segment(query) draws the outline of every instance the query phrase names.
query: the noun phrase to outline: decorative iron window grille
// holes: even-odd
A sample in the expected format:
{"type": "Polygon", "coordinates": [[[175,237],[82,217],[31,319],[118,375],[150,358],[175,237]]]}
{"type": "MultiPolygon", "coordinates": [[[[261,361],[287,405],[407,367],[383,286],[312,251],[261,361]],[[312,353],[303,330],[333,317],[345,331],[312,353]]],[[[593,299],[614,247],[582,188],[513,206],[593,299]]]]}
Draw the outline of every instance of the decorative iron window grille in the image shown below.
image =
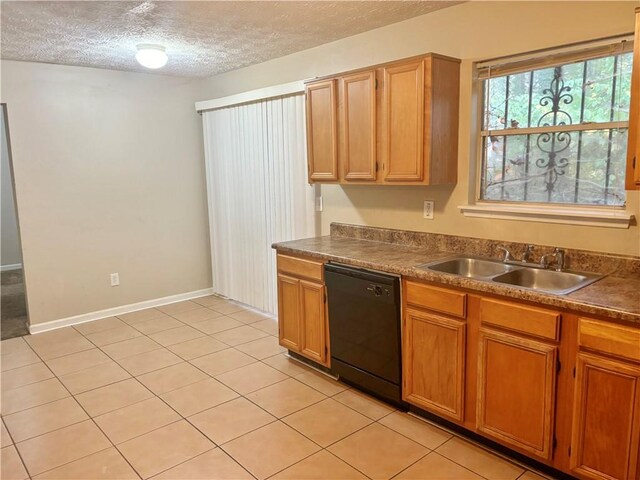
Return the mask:
{"type": "Polygon", "coordinates": [[[624,51],[552,65],[526,70],[521,67],[516,72],[495,76],[486,71],[483,79],[482,162],[480,185],[480,199],[490,201],[622,206],[625,202],[624,176],[630,101],[630,86],[633,57],[631,52],[624,51]]]}

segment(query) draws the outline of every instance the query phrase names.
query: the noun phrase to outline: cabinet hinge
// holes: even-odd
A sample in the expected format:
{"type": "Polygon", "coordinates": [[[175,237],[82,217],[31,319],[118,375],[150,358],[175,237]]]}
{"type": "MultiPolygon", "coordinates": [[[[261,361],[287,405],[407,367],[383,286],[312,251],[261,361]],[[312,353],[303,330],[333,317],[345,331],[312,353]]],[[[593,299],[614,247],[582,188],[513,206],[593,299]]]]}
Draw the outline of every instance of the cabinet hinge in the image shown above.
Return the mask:
{"type": "Polygon", "coordinates": [[[574,366],[572,374],[574,379],[575,377],[576,379],[576,367],[574,366]]]}
{"type": "Polygon", "coordinates": [[[569,447],[568,450],[568,456],[571,456],[571,447],[569,447]]]}
{"type": "Polygon", "coordinates": [[[324,293],[323,297],[323,301],[326,305],[327,301],[327,297],[326,293],[324,293]]]}
{"type": "Polygon", "coordinates": [[[379,170],[379,164],[380,163],[376,162],[375,167],[375,171],[378,172],[379,170]]]}
{"type": "Polygon", "coordinates": [[[557,439],[554,435],[552,443],[552,449],[555,453],[555,451],[557,447],[557,439]]]}
{"type": "Polygon", "coordinates": [[[376,78],[374,82],[375,86],[373,87],[376,89],[378,89],[378,79],[376,78]]]}
{"type": "Polygon", "coordinates": [[[634,155],[632,162],[632,168],[635,169],[636,167],[636,158],[634,155]]]}
{"type": "Polygon", "coordinates": [[[561,363],[559,359],[557,359],[556,372],[557,373],[559,373],[561,369],[561,363]]]}

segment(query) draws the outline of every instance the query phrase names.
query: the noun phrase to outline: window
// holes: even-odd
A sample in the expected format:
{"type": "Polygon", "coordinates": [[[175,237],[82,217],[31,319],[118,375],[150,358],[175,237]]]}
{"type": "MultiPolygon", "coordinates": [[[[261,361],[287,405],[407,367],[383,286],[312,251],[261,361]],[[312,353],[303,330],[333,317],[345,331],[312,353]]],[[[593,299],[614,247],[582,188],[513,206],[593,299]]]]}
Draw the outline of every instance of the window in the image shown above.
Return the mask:
{"type": "Polygon", "coordinates": [[[625,202],[624,184],[632,65],[631,41],[593,48],[587,50],[550,54],[535,59],[479,67],[483,96],[481,143],[482,161],[479,200],[506,202],[614,206],[623,206],[625,202]]]}

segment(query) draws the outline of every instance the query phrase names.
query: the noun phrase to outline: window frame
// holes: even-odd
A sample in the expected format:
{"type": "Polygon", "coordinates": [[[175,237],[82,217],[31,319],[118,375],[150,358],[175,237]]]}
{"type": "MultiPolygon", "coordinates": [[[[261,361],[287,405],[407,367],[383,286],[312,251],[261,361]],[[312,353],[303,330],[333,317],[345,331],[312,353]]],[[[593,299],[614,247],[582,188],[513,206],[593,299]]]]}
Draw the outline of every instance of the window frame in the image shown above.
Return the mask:
{"type": "MultiPolygon", "coordinates": [[[[629,34],[583,43],[575,44],[489,60],[474,63],[472,89],[475,100],[472,104],[476,109],[477,114],[472,127],[475,143],[475,156],[471,165],[472,169],[470,179],[476,178],[469,196],[469,204],[458,207],[465,216],[498,218],[587,225],[610,226],[627,229],[634,216],[628,213],[628,200],[622,205],[604,205],[546,202],[495,200],[481,198],[484,169],[484,141],[491,134],[501,135],[505,132],[516,132],[521,135],[559,131],[587,131],[583,124],[575,124],[564,127],[552,127],[542,132],[538,127],[516,128],[508,128],[497,130],[484,130],[485,110],[485,93],[484,82],[491,78],[536,70],[571,63],[625,53],[633,51],[633,34],[629,34]],[[486,74],[492,70],[498,70],[498,74],[486,74]]],[[[628,121],[616,122],[597,122],[598,130],[610,128],[628,128],[628,121]]]]}

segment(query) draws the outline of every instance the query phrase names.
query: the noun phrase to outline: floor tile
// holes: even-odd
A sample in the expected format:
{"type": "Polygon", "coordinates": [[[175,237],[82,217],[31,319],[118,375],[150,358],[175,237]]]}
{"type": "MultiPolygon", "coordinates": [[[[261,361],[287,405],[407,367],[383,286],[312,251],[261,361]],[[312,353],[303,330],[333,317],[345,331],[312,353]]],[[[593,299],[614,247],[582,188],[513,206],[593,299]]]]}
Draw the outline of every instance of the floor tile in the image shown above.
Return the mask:
{"type": "Polygon", "coordinates": [[[17,443],[42,434],[83,421],[89,418],[77,402],[73,398],[69,397],[64,399],[59,400],[26,410],[5,416],[4,420],[13,440],[17,443]]]}
{"type": "Polygon", "coordinates": [[[210,306],[210,305],[222,302],[225,300],[224,298],[216,295],[209,295],[207,296],[201,297],[191,300],[194,302],[206,307],[210,306]]]}
{"type": "Polygon", "coordinates": [[[3,372],[1,378],[1,386],[2,390],[9,390],[33,383],[48,379],[54,376],[46,365],[42,362],[32,364],[3,372]]]}
{"type": "Polygon", "coordinates": [[[425,455],[429,450],[401,435],[381,425],[375,423],[328,447],[328,450],[352,466],[371,478],[376,479],[389,479],[425,455]]]}
{"type": "Polygon", "coordinates": [[[225,316],[215,318],[195,323],[191,326],[207,334],[211,335],[243,326],[242,323],[229,317],[225,316]]]}
{"type": "Polygon", "coordinates": [[[435,450],[437,453],[457,463],[490,480],[513,480],[520,476],[524,471],[524,469],[501,458],[458,437],[454,437],[435,450]]]}
{"type": "Polygon", "coordinates": [[[162,473],[154,477],[154,480],[254,480],[251,475],[221,449],[215,448],[162,473]]]}
{"type": "Polygon", "coordinates": [[[52,469],[105,449],[111,446],[108,440],[93,422],[89,420],[84,422],[69,426],[32,439],[16,444],[21,456],[30,474],[35,475],[52,469]]]}
{"type": "Polygon", "coordinates": [[[131,326],[145,335],[149,335],[166,330],[179,327],[185,324],[169,316],[165,316],[137,322],[131,326]]]}
{"type": "Polygon", "coordinates": [[[327,399],[284,418],[284,422],[324,448],[340,440],[372,423],[371,419],[362,415],[332,399],[327,399]]]}
{"type": "Polygon", "coordinates": [[[194,359],[191,363],[208,374],[214,376],[237,369],[256,362],[254,358],[247,355],[232,348],[228,349],[194,359]]]}
{"type": "Polygon", "coordinates": [[[277,369],[290,376],[296,376],[303,373],[311,371],[311,368],[296,360],[290,357],[285,352],[284,354],[276,355],[262,360],[262,362],[267,364],[272,367],[277,369]]]}
{"type": "Polygon", "coordinates": [[[278,418],[291,414],[323,400],[326,396],[302,383],[294,379],[288,378],[287,380],[279,382],[246,395],[247,398],[278,418]]]}
{"type": "Polygon", "coordinates": [[[482,478],[469,470],[441,456],[434,452],[432,452],[399,474],[393,479],[404,480],[482,480],[482,478]]]}
{"type": "Polygon", "coordinates": [[[166,367],[174,364],[181,363],[182,359],[165,348],[160,349],[120,359],[118,363],[130,373],[135,376],[136,376],[166,367]]]}
{"type": "Polygon", "coordinates": [[[0,341],[0,355],[4,356],[5,355],[13,354],[32,350],[21,336],[9,339],[0,341]]]}
{"type": "Polygon", "coordinates": [[[140,382],[157,395],[165,393],[193,383],[207,379],[209,376],[189,363],[185,362],[151,372],[137,377],[140,382]]]}
{"type": "Polygon", "coordinates": [[[165,316],[166,314],[155,308],[147,308],[149,309],[140,310],[124,314],[118,315],[118,317],[127,323],[135,323],[141,321],[148,320],[154,318],[165,316]]]}
{"type": "Polygon", "coordinates": [[[96,345],[100,347],[131,339],[142,335],[139,331],[128,325],[123,324],[123,326],[86,335],[86,338],[96,345]]]}
{"type": "Polygon", "coordinates": [[[192,325],[198,322],[220,317],[222,314],[213,310],[206,308],[199,308],[191,310],[184,312],[180,312],[172,315],[177,319],[186,324],[192,325]]]}
{"type": "Polygon", "coordinates": [[[213,337],[231,346],[234,346],[249,342],[268,335],[264,331],[258,330],[244,324],[243,326],[217,333],[213,335],[213,337]]]}
{"type": "Polygon", "coordinates": [[[255,311],[251,310],[246,310],[233,313],[229,314],[229,316],[245,324],[250,324],[268,319],[273,319],[269,315],[255,311]]]}
{"type": "Polygon", "coordinates": [[[142,401],[153,397],[154,395],[140,383],[136,379],[130,378],[123,381],[99,388],[80,394],[75,397],[90,416],[95,417],[142,401]]]}
{"type": "Polygon", "coordinates": [[[183,342],[204,336],[203,332],[186,325],[184,326],[156,333],[150,336],[150,338],[165,347],[171,345],[183,342]]]}
{"type": "Polygon", "coordinates": [[[103,364],[59,377],[60,380],[67,388],[74,395],[90,390],[121,381],[130,377],[126,370],[125,370],[116,363],[112,361],[109,363],[103,364]]]}
{"type": "Polygon", "coordinates": [[[240,397],[202,412],[188,418],[188,420],[213,441],[217,444],[221,445],[227,442],[275,421],[276,418],[244,398],[240,397]]]}
{"type": "Polygon", "coordinates": [[[24,466],[14,446],[8,446],[0,449],[0,478],[7,480],[24,480],[29,478],[24,466]]]}
{"type": "Polygon", "coordinates": [[[278,329],[278,325],[277,320],[269,318],[269,319],[262,320],[251,324],[252,327],[261,330],[270,335],[277,336],[279,332],[278,329]]]}
{"type": "Polygon", "coordinates": [[[49,367],[57,376],[61,376],[99,365],[112,362],[112,361],[104,352],[97,348],[93,348],[91,349],[46,361],[46,363],[49,367]]]}
{"type": "Polygon", "coordinates": [[[332,396],[345,390],[349,387],[321,373],[312,370],[301,374],[294,377],[298,380],[306,384],[328,396],[332,396]]]}
{"type": "Polygon", "coordinates": [[[354,389],[350,389],[336,395],[335,395],[334,399],[346,405],[364,415],[375,420],[378,420],[395,411],[395,408],[368,395],[354,389]]]}
{"type": "Polygon", "coordinates": [[[263,338],[239,345],[235,348],[255,358],[260,360],[282,353],[286,352],[286,349],[280,346],[276,337],[268,336],[263,338]]]}
{"type": "Polygon", "coordinates": [[[102,350],[114,360],[118,360],[136,355],[138,355],[160,349],[162,346],[145,336],[138,337],[102,347],[102,350]]]}
{"type": "Polygon", "coordinates": [[[49,471],[34,477],[35,480],[139,480],[139,477],[114,446],[49,471]]]}
{"type": "Polygon", "coordinates": [[[188,423],[183,420],[136,438],[124,443],[119,446],[120,451],[142,477],[146,479],[199,455],[215,447],[215,445],[188,423]]]}
{"type": "Polygon", "coordinates": [[[188,301],[183,301],[165,305],[156,308],[167,314],[172,315],[200,308],[202,308],[202,306],[192,301],[186,300],[188,301]]]}
{"type": "Polygon", "coordinates": [[[271,477],[270,480],[354,480],[367,479],[367,477],[327,451],[323,450],[301,461],[271,477]]]}
{"type": "Polygon", "coordinates": [[[403,412],[396,411],[381,419],[379,423],[411,439],[432,450],[437,448],[451,438],[451,434],[441,429],[422,420],[403,412]]]}
{"type": "Polygon", "coordinates": [[[198,338],[166,347],[185,360],[191,360],[196,358],[202,356],[229,348],[227,345],[209,336],[205,336],[198,338]]]}
{"type": "Polygon", "coordinates": [[[233,399],[238,397],[238,394],[221,383],[213,379],[210,379],[189,385],[162,395],[161,398],[184,417],[187,417],[233,399]]]}
{"type": "Polygon", "coordinates": [[[48,360],[62,356],[94,348],[95,346],[74,329],[69,327],[24,337],[34,351],[44,360],[48,360]]]}
{"type": "Polygon", "coordinates": [[[265,387],[272,384],[288,379],[289,377],[281,372],[270,367],[262,363],[254,363],[230,372],[224,373],[215,377],[218,380],[231,388],[237,392],[243,395],[265,387]]]}
{"type": "Polygon", "coordinates": [[[318,446],[291,428],[280,422],[275,422],[242,436],[224,445],[223,449],[258,479],[264,479],[292,465],[319,450],[318,446]]]}
{"type": "Polygon", "coordinates": [[[44,381],[28,385],[4,392],[2,392],[2,410],[3,416],[57,400],[68,397],[69,393],[60,382],[57,378],[53,378],[44,381]]]}
{"type": "Polygon", "coordinates": [[[118,444],[147,433],[151,431],[179,420],[181,418],[175,412],[159,399],[155,397],[105,414],[94,418],[97,424],[113,443],[118,444]]]}
{"type": "Polygon", "coordinates": [[[245,309],[241,304],[237,304],[233,302],[229,301],[225,301],[223,302],[219,302],[209,307],[210,308],[223,314],[227,315],[245,310],[245,309]]]}
{"type": "Polygon", "coordinates": [[[91,321],[76,325],[73,326],[77,331],[86,336],[95,333],[119,327],[127,326],[124,322],[118,318],[114,316],[111,317],[109,317],[97,320],[91,321]]]}
{"type": "Polygon", "coordinates": [[[4,422],[0,421],[0,448],[4,448],[5,447],[13,444],[13,441],[10,436],[4,424],[4,422]]]}
{"type": "Polygon", "coordinates": [[[1,368],[2,372],[21,367],[40,362],[41,361],[37,354],[29,348],[28,350],[18,351],[14,353],[3,354],[1,360],[1,368]]]}

